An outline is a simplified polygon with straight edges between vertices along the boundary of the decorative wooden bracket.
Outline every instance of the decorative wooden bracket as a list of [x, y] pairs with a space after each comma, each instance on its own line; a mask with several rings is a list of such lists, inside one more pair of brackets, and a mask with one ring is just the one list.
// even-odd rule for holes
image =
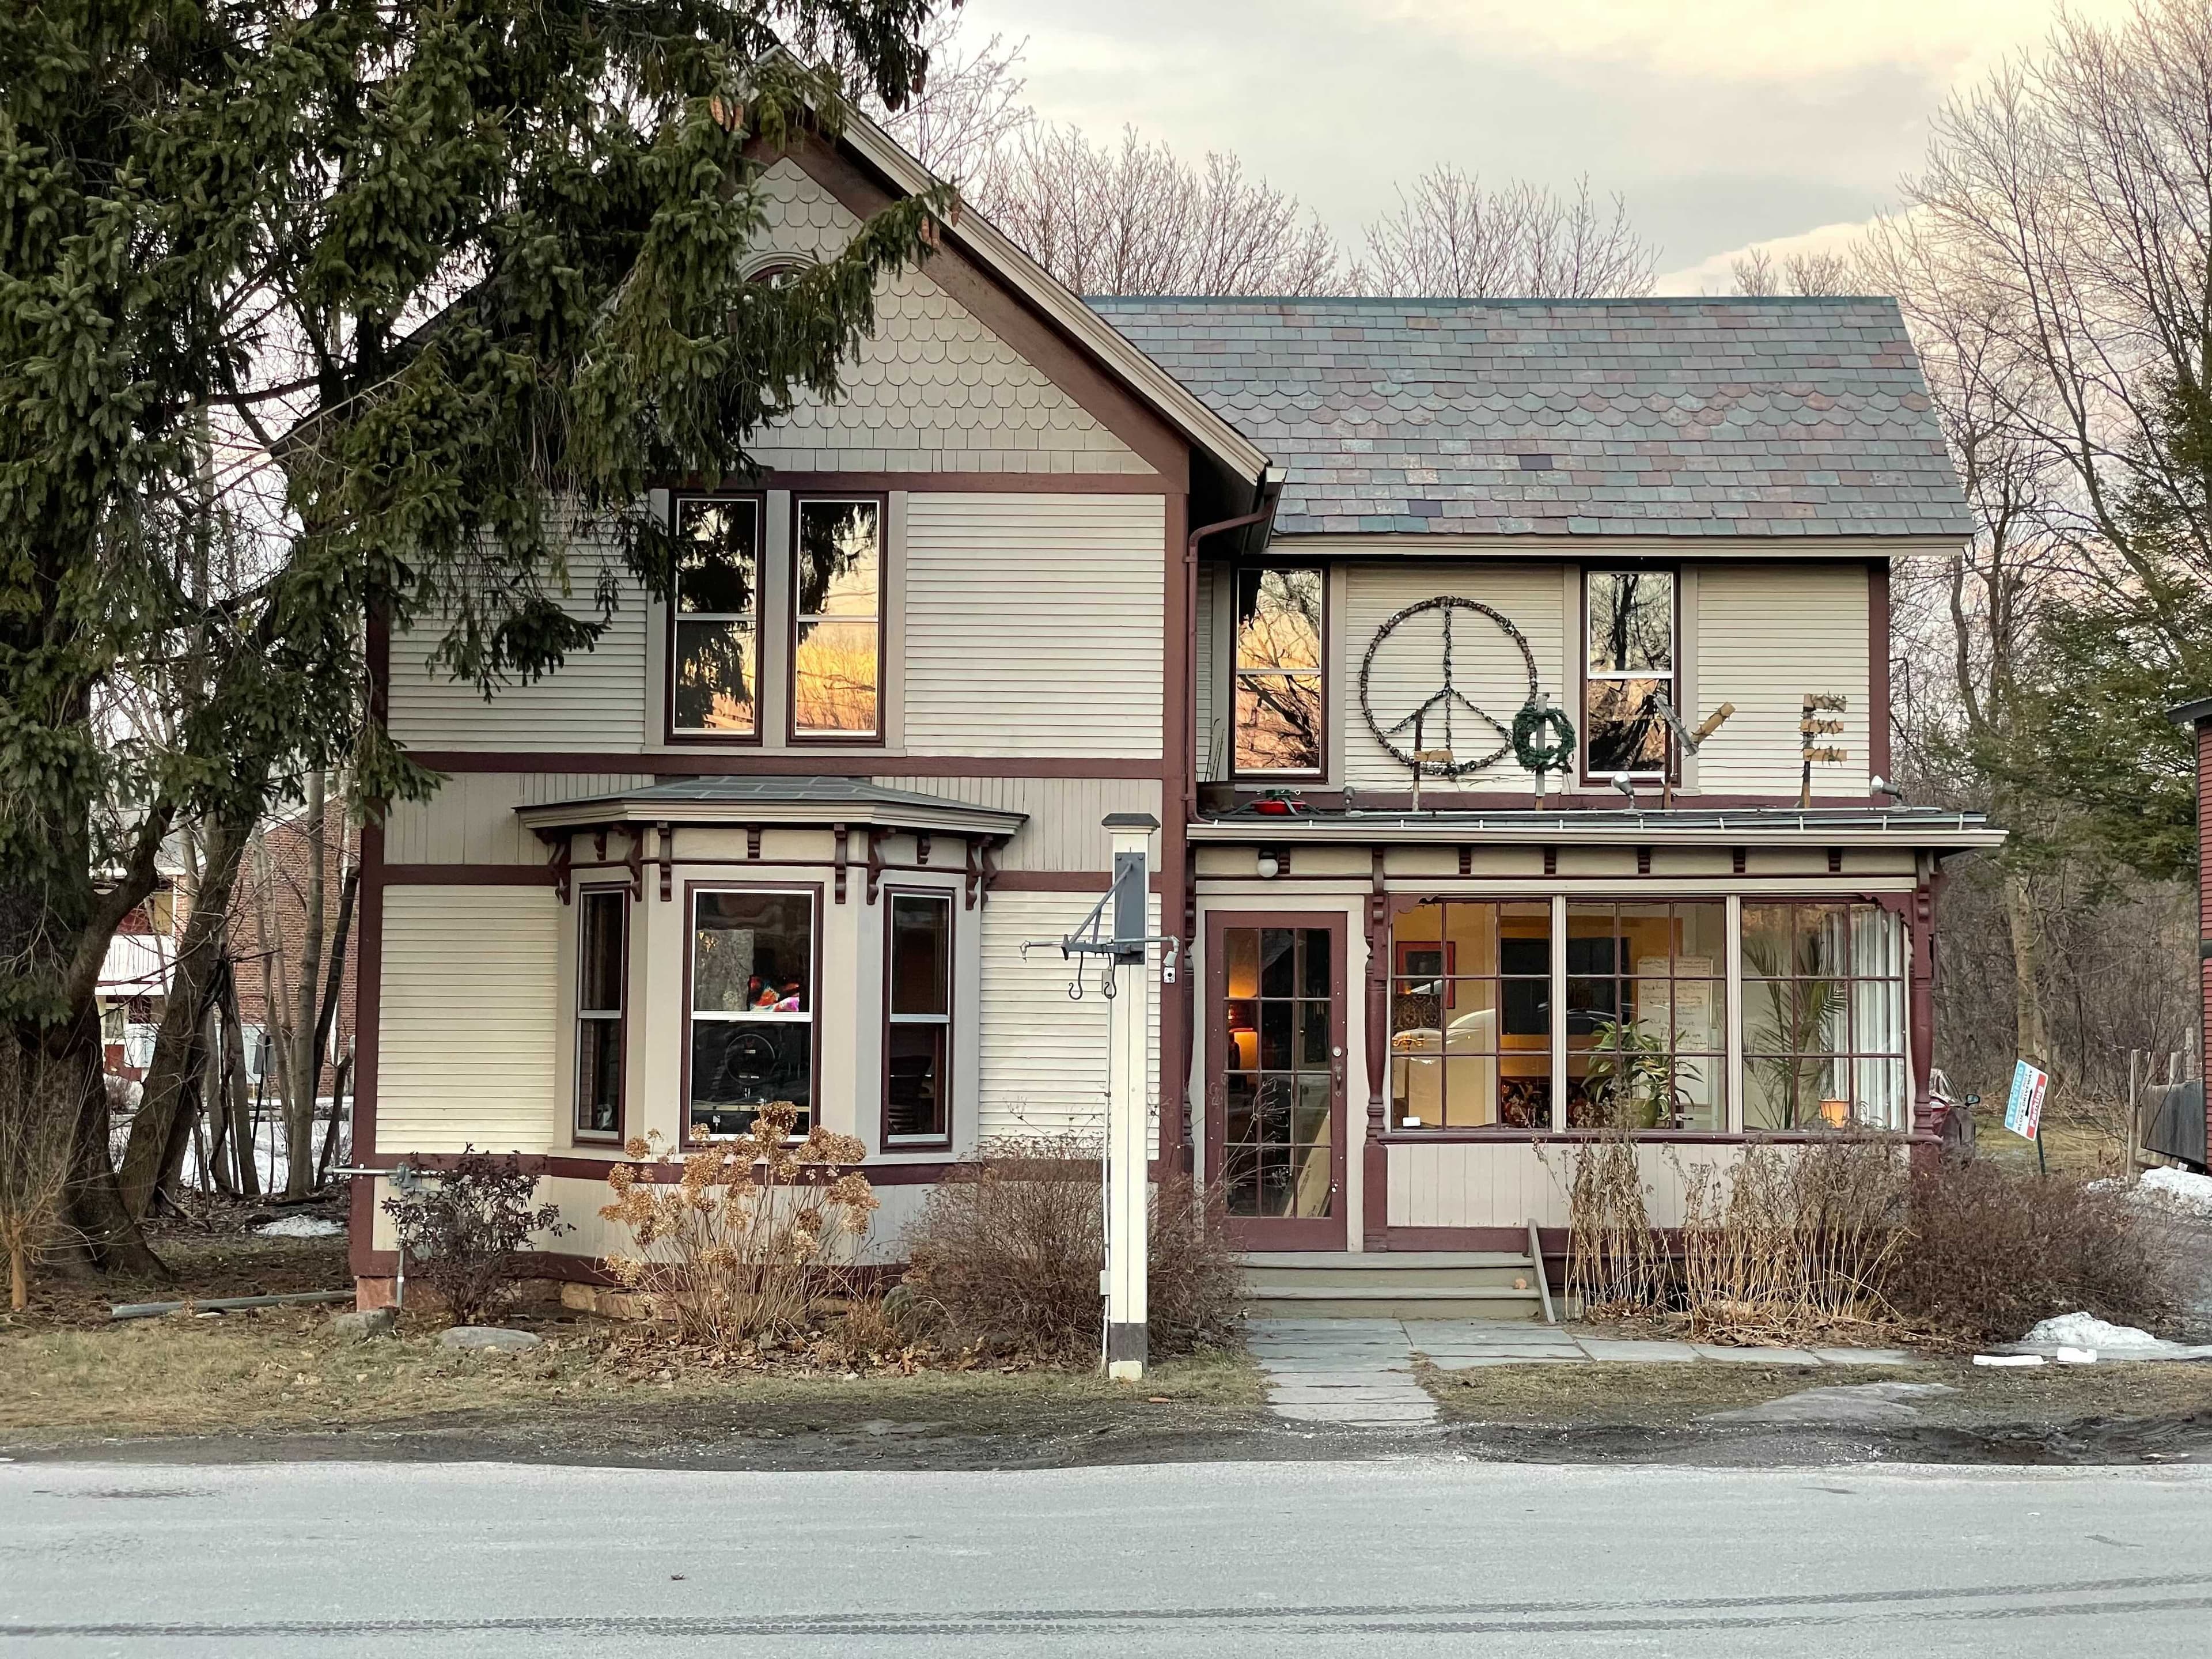
[[848, 830], [845, 823], [833, 823], [834, 868], [834, 896], [836, 903], [843, 904], [847, 899], [848, 859]]
[[932, 848], [932, 839], [930, 834], [925, 831], [916, 834], [917, 863], [918, 866], [927, 866]]
[[1635, 848], [1637, 873], [1640, 876], [1650, 875], [1651, 869], [1652, 848], [1648, 845], [1641, 845]]
[[964, 866], [964, 908], [972, 910], [976, 907], [982, 875], [981, 845], [977, 841], [971, 839], [965, 843]]
[[564, 834], [552, 843], [549, 853], [548, 864], [559, 902], [564, 905], [570, 902], [572, 889], [572, 855], [570, 837]]
[[866, 831], [866, 902], [872, 907], [876, 904], [884, 868], [882, 845], [890, 832], [872, 827]]
[[603, 824], [593, 830], [594, 861], [603, 866], [607, 860], [608, 830]]
[[672, 896], [673, 838], [672, 828], [667, 823], [656, 824], [659, 840], [659, 896], [661, 902], [669, 902]]
[[630, 876], [630, 896], [633, 902], [641, 902], [644, 897], [644, 877], [643, 871], [646, 830], [641, 826], [632, 826], [629, 830], [630, 846], [624, 862]]
[[745, 825], [747, 842], [747, 857], [749, 860], [757, 861], [762, 857], [763, 830], [761, 825], [756, 823]]

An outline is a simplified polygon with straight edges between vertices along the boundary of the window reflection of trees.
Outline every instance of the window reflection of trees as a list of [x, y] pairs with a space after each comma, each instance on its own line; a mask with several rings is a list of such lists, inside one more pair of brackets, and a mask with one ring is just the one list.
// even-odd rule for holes
[[1322, 684], [1322, 573], [1316, 569], [1279, 568], [1240, 571], [1235, 659], [1235, 769], [1240, 773], [1317, 772], [1322, 769], [1324, 732]]
[[822, 735], [859, 736], [874, 734], [878, 718], [881, 508], [874, 501], [814, 501], [799, 502], [796, 599], [798, 622], [793, 666], [793, 725], [797, 732]]
[[1671, 571], [1591, 571], [1586, 574], [1587, 648], [1585, 702], [1585, 769], [1589, 774], [1664, 774], [1669, 761], [1668, 730], [1658, 712], [1657, 697], [1672, 696], [1674, 681], [1674, 578]]
[[757, 716], [756, 673], [757, 620], [758, 503], [750, 500], [683, 502], [676, 558], [674, 726], [678, 730], [743, 735], [755, 732]]

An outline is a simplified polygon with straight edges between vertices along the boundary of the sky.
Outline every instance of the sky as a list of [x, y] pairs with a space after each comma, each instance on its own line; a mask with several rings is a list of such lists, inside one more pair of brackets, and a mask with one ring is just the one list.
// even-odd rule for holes
[[[1127, 123], [1190, 157], [1223, 148], [1310, 207], [1351, 246], [1364, 223], [1396, 205], [1394, 186], [1445, 161], [1496, 182], [1521, 178], [1563, 187], [1585, 173], [1599, 195], [1623, 194], [1638, 229], [1659, 246], [1660, 292], [1723, 291], [1733, 257], [1754, 244], [1784, 252], [1847, 241], [1858, 225], [1896, 203], [1898, 179], [1919, 162], [1932, 112], [2049, 30], [2053, 0], [967, 0], [963, 43], [1025, 38], [1026, 99], [1044, 116], [1109, 138]], [[2129, 0], [2073, 0], [2075, 13], [2102, 20], [2124, 15]]]

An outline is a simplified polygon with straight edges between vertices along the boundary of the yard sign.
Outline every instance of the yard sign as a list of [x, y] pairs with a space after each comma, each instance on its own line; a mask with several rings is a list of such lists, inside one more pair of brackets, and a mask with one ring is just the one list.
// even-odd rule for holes
[[2048, 1083], [2047, 1073], [2023, 1060], [2017, 1062], [2005, 1117], [2005, 1127], [2008, 1131], [2034, 1141], [2038, 1136], [2040, 1112]]

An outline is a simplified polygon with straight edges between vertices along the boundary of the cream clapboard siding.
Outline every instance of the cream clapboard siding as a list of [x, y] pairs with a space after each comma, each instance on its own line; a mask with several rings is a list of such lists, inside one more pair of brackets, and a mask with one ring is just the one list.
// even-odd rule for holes
[[[879, 279], [877, 331], [857, 346], [841, 370], [842, 397], [827, 404], [801, 389], [790, 416], [750, 448], [755, 459], [780, 469], [846, 471], [1152, 473], [1151, 466], [943, 289], [923, 266]], [[767, 222], [757, 246], [819, 261], [844, 247], [860, 222], [794, 162], [785, 158], [767, 169], [760, 180]]]
[[1700, 566], [1698, 580], [1696, 717], [1727, 701], [1735, 704], [1735, 714], [1700, 749], [1697, 780], [1701, 793], [1796, 796], [1801, 778], [1799, 726], [1806, 692], [1838, 692], [1849, 699], [1841, 734], [1826, 740], [1849, 750], [1845, 763], [1814, 767], [1815, 795], [1863, 794], [1868, 787], [1870, 680], [1868, 574], [1862, 563], [1736, 564], [1715, 562]]
[[[503, 686], [488, 702], [474, 687], [425, 665], [440, 635], [435, 623], [427, 622], [411, 634], [394, 634], [390, 648], [390, 726], [394, 738], [409, 745], [437, 750], [638, 750], [646, 741], [647, 607], [645, 589], [625, 571], [619, 579], [620, 605], [592, 649], [572, 656], [562, 668], [536, 683]], [[572, 558], [573, 594], [562, 602], [571, 614], [597, 621], [599, 614], [592, 592], [599, 574], [594, 555], [585, 551]]]
[[1156, 495], [915, 492], [908, 500], [905, 703], [906, 746], [911, 754], [1156, 758], [1163, 755], [1164, 499]]
[[500, 773], [455, 773], [426, 801], [393, 803], [386, 817], [384, 857], [390, 864], [489, 863], [544, 863], [548, 849], [536, 835], [525, 829], [515, 814], [519, 807], [586, 798], [649, 785], [653, 780], [648, 774], [589, 775]]
[[556, 1058], [561, 1042], [557, 969], [564, 911], [550, 887], [394, 887], [385, 891], [375, 1134], [379, 1152], [451, 1152], [471, 1141], [481, 1150], [543, 1152], [554, 1146], [563, 1119], [556, 1095]]
[[[1500, 1141], [1479, 1144], [1392, 1146], [1388, 1151], [1389, 1222], [1393, 1226], [1522, 1226], [1531, 1218], [1545, 1228], [1565, 1228], [1571, 1224], [1568, 1199], [1575, 1153], [1572, 1145], [1555, 1143], [1541, 1151], [1528, 1142]], [[1672, 1229], [1683, 1224], [1686, 1192], [1702, 1169], [1724, 1173], [1745, 1154], [1741, 1146], [1639, 1146], [1635, 1148], [1652, 1224]]]
[[[1344, 731], [1346, 781], [1354, 788], [1406, 789], [1410, 770], [1377, 744], [1360, 708], [1359, 667], [1370, 641], [1389, 617], [1407, 605], [1439, 595], [1455, 595], [1492, 606], [1521, 629], [1534, 654], [1540, 687], [1556, 704], [1571, 710], [1577, 690], [1565, 678], [1567, 654], [1565, 589], [1559, 566], [1549, 564], [1450, 562], [1425, 559], [1403, 564], [1343, 565], [1347, 637], [1332, 646], [1345, 664], [1340, 719]], [[1453, 619], [1455, 684], [1507, 728], [1528, 697], [1527, 663], [1508, 637], [1486, 617], [1461, 611]], [[1370, 690], [1376, 714], [1387, 730], [1440, 689], [1443, 641], [1441, 617], [1431, 611], [1401, 625], [1376, 656]], [[1498, 747], [1502, 740], [1491, 727], [1462, 709], [1452, 720], [1454, 753], [1468, 759]], [[1509, 755], [1487, 769], [1462, 780], [1457, 787], [1484, 789], [1529, 787], [1532, 779]], [[1442, 747], [1444, 734], [1431, 722], [1424, 725], [1424, 742]], [[1400, 741], [1410, 750], [1410, 729]]]
[[1111, 837], [1103, 826], [1103, 817], [1113, 812], [1148, 812], [1163, 821], [1161, 784], [1146, 779], [969, 778], [932, 776], [886, 776], [875, 780], [884, 787], [941, 796], [991, 808], [1026, 813], [1030, 818], [998, 856], [1001, 870], [1028, 872], [1103, 872], [1111, 868]]
[[[1109, 1005], [1100, 991], [1097, 962], [1087, 968], [1081, 1001], [1066, 995], [1075, 967], [1053, 947], [1031, 951], [1025, 963], [1019, 950], [1024, 941], [1058, 940], [1082, 921], [1103, 894], [1007, 892], [994, 895], [982, 910], [978, 1132], [982, 1138], [1074, 1133], [1094, 1136], [1103, 1133]], [[1150, 1042], [1147, 1093], [1153, 1115], [1152, 1146], [1157, 1149], [1159, 1060], [1159, 993], [1154, 975], [1148, 1006]], [[1158, 927], [1158, 899], [1154, 896], [1149, 908], [1150, 927]]]

